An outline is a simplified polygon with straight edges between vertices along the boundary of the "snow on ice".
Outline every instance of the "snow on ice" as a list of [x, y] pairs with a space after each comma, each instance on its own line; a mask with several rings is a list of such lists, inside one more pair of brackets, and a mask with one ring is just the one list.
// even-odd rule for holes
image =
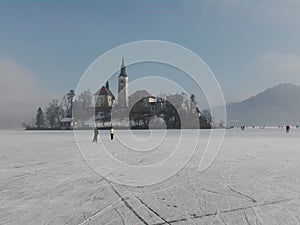
[[[150, 153], [132, 152], [122, 144], [122, 140], [129, 140], [128, 131], [116, 131], [116, 139], [111, 142], [107, 131], [101, 131], [99, 144], [92, 143], [92, 131], [82, 131], [77, 145], [72, 131], [0, 131], [0, 224], [67, 224], [117, 224], [147, 224], [151, 225], [168, 224], [260, 224], [264, 225], [285, 224], [300, 224], [300, 130], [293, 128], [289, 134], [278, 128], [255, 129], [249, 128], [244, 131], [235, 129], [226, 131], [225, 137], [219, 153], [209, 168], [204, 171], [199, 172], [199, 163], [202, 153], [196, 150], [191, 158], [181, 169], [162, 181], [151, 185], [124, 185], [115, 181], [130, 178], [116, 167], [116, 173], [110, 170], [105, 173], [105, 165], [94, 166], [92, 161], [86, 162], [84, 152], [78, 150], [78, 145], [90, 150], [88, 157], [100, 157], [106, 146], [113, 157], [130, 165], [151, 165], [168, 157], [178, 141], [178, 131], [167, 131], [167, 139], [162, 139], [162, 143]], [[179, 165], [189, 150], [195, 143], [187, 141], [196, 133], [191, 129], [184, 138], [181, 154], [176, 158]], [[155, 131], [150, 135], [145, 131], [134, 131], [134, 135], [140, 140], [152, 139], [159, 143], [164, 131]], [[200, 132], [199, 145], [202, 150], [208, 142], [203, 141], [209, 135], [209, 130]], [[155, 172], [160, 176], [166, 174], [170, 168]], [[144, 146], [138, 142], [133, 144], [137, 148]], [[96, 171], [102, 167], [104, 171]], [[96, 147], [98, 152], [93, 152]], [[175, 161], [174, 166], [178, 166]]]

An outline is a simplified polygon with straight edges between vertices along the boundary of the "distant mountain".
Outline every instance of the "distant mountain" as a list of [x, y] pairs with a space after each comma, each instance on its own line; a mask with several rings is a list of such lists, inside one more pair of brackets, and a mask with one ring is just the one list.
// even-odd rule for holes
[[231, 124], [252, 126], [253, 125], [275, 125], [296, 124], [300, 124], [300, 86], [291, 84], [280, 84], [262, 92], [255, 96], [243, 101], [237, 103], [227, 104], [227, 121]]

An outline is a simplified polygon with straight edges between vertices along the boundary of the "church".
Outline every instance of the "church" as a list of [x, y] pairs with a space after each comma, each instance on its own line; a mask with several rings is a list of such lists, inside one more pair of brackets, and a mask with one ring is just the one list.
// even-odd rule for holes
[[[130, 96], [128, 96], [128, 76], [126, 72], [126, 67], [124, 61], [123, 57], [122, 60], [120, 71], [118, 78], [118, 89], [117, 100], [109, 87], [109, 82], [107, 81], [105, 86], [103, 86], [94, 94], [95, 98], [95, 118], [96, 122], [102, 122], [103, 124], [106, 122], [111, 122], [111, 114], [113, 113], [115, 117], [129, 117], [129, 111], [132, 106], [140, 100], [143, 99], [140, 103], [140, 107], [147, 108], [151, 107], [150, 102], [155, 102], [155, 97], [150, 95], [147, 91], [143, 90], [139, 90], [134, 93]], [[141, 106], [141, 102], [143, 103]]]
[[95, 121], [103, 124], [112, 122], [112, 113], [114, 118], [126, 118], [130, 119], [130, 112], [134, 105], [135, 111], [153, 111], [156, 107], [156, 97], [152, 96], [151, 94], [144, 90], [138, 90], [129, 96], [128, 93], [128, 87], [129, 85], [128, 80], [128, 76], [126, 72], [126, 67], [124, 61], [124, 57], [122, 60], [120, 71], [118, 78], [118, 89], [117, 100], [109, 87], [109, 82], [107, 81], [105, 86], [103, 86], [94, 94], [95, 98]]
[[200, 111], [196, 105], [191, 106], [189, 110], [183, 108], [183, 95], [175, 94], [162, 97], [156, 97], [152, 95], [145, 90], [137, 90], [129, 96], [129, 90], [128, 76], [126, 72], [126, 67], [124, 61], [124, 57], [122, 60], [120, 71], [118, 78], [118, 87], [117, 100], [109, 87], [109, 82], [107, 81], [105, 86], [102, 86], [95, 94], [95, 122], [100, 124], [104, 128], [112, 125], [119, 127], [129, 127], [132, 129], [149, 129], [149, 125], [150, 121], [158, 121], [157, 128], [159, 128], [161, 121], [164, 121], [167, 129], [194, 128], [210, 128], [210, 124], [203, 118], [199, 117]]
[[117, 102], [115, 97], [109, 87], [109, 82], [107, 81], [105, 86], [103, 86], [94, 94], [95, 98], [95, 108], [96, 108], [101, 111], [101, 110], [115, 106], [117, 106], [123, 108], [127, 108], [129, 104], [128, 103], [128, 77], [126, 71], [126, 67], [124, 63], [124, 58], [122, 58], [122, 62], [119, 76], [118, 77], [118, 95]]

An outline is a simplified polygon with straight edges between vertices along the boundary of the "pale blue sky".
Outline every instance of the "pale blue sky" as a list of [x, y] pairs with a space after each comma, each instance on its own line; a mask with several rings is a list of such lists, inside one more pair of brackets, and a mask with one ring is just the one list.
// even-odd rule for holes
[[[228, 102], [240, 100], [279, 83], [286, 82], [300, 84], [300, 1], [181, 1], [82, 1], [0, 1], [0, 75], [2, 79], [2, 86], [9, 86], [8, 91], [14, 90], [14, 82], [21, 82], [29, 77], [33, 80], [33, 84], [25, 86], [22, 92], [36, 88], [32, 95], [38, 94], [42, 96], [61, 96], [71, 88], [75, 88], [84, 71], [95, 59], [110, 49], [129, 42], [148, 39], [154, 39], [174, 42], [190, 49], [200, 56], [209, 66], [215, 74], [224, 92], [225, 97]], [[1, 95], [10, 95], [2, 90]], [[11, 102], [16, 101], [13, 97]]]

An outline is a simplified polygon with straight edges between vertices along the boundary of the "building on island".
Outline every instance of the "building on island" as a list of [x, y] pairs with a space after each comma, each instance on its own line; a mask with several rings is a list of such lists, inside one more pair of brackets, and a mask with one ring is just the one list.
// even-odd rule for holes
[[163, 122], [166, 128], [180, 129], [181, 128], [199, 128], [199, 126], [203, 128], [210, 128], [210, 124], [207, 123], [206, 119], [200, 119], [200, 109], [195, 110], [196, 106], [191, 100], [189, 106], [187, 106], [185, 94], [175, 94], [162, 97], [155, 97], [145, 90], [138, 90], [129, 96], [128, 95], [128, 76], [126, 72], [126, 67], [124, 62], [124, 58], [122, 58], [122, 62], [118, 79], [118, 97], [116, 100], [109, 87], [109, 82], [107, 81], [105, 86], [102, 86], [95, 94], [95, 122], [99, 125], [106, 127], [113, 125], [122, 126], [126, 126], [135, 129], [148, 129], [151, 125], [152, 129], [151, 121], [156, 121], [155, 123], [158, 127], [162, 127], [159, 123]]
[[115, 98], [112, 92], [110, 91], [109, 86], [109, 82], [107, 81], [105, 86], [103, 86], [94, 94], [95, 98], [95, 120], [96, 122], [100, 121], [104, 123], [105, 122], [109, 122], [111, 119], [111, 111], [113, 106], [115, 102]]
[[111, 107], [113, 106], [115, 102], [115, 98], [112, 92], [110, 91], [109, 87], [109, 83], [107, 80], [106, 85], [107, 86], [103, 86], [94, 94], [95, 96], [95, 107], [98, 108], [96, 107], [102, 108]]

